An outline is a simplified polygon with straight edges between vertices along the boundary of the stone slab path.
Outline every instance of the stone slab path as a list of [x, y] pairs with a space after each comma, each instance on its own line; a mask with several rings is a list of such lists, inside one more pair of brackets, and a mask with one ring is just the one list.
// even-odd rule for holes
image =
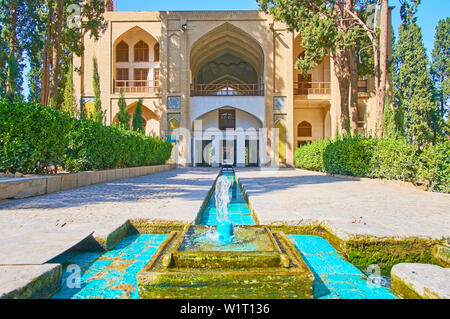
[[403, 285], [410, 289], [422, 298], [429, 299], [450, 299], [450, 268], [443, 268], [435, 265], [411, 263], [396, 264], [392, 269], [393, 280], [401, 281]]
[[124, 180], [89, 186], [60, 192], [27, 199], [0, 201], [0, 264], [41, 264], [63, 252], [80, 241], [91, 233], [99, 237], [105, 237], [129, 219], [143, 218], [191, 222], [195, 220], [196, 216], [218, 173], [218, 169], [180, 169]]
[[261, 224], [268, 224], [285, 223], [293, 225], [306, 224], [314, 221], [327, 224], [337, 234], [344, 239], [352, 235], [364, 235], [382, 237], [419, 237], [439, 239], [450, 236], [450, 195], [422, 191], [400, 186], [326, 176], [320, 173], [295, 169], [266, 170], [252, 169], [237, 169], [236, 173], [239, 180], [249, 197], [250, 204], [255, 210]]

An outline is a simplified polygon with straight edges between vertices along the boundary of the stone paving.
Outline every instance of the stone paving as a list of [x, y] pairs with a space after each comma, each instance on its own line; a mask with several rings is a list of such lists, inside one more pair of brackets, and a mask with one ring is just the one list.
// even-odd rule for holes
[[327, 225], [340, 237], [345, 239], [352, 235], [362, 235], [382, 237], [420, 237], [438, 239], [450, 237], [450, 195], [427, 192], [400, 186], [326, 176], [320, 173], [295, 169], [268, 170], [250, 169], [237, 169], [236, 174], [249, 197], [250, 204], [262, 224], [287, 223], [293, 225], [309, 223], [316, 221]]
[[[0, 244], [0, 265], [13, 263], [28, 264], [40, 264], [61, 253], [87, 236], [94, 232], [94, 236], [105, 237], [129, 219], [142, 218], [193, 222], [217, 175], [218, 169], [198, 169], [180, 169], [124, 180], [89, 186], [31, 198], [19, 200], [0, 201], [0, 234], [2, 234]], [[45, 257], [41, 254], [46, 250]]]

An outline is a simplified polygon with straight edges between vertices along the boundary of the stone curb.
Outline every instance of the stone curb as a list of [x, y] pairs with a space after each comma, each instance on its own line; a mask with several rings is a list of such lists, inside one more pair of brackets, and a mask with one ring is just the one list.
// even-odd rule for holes
[[116, 169], [97, 171], [89, 171], [72, 174], [66, 174], [54, 176], [30, 177], [21, 178], [17, 180], [12, 180], [0, 181], [0, 200], [9, 199], [19, 199], [48, 194], [65, 190], [118, 180], [125, 179], [152, 174], [169, 170], [174, 168], [174, 164], [165, 164], [167, 165], [150, 166]]
[[398, 264], [393, 267], [391, 273], [391, 289], [399, 296], [406, 299], [450, 299], [450, 287], [448, 284], [450, 281], [450, 269], [428, 264], [402, 263], [404, 264]]
[[43, 265], [30, 265], [8, 266], [0, 266], [0, 274], [5, 277], [0, 282], [0, 299], [44, 299], [50, 297], [59, 290], [61, 284], [62, 272], [62, 266], [58, 264], [45, 264]]

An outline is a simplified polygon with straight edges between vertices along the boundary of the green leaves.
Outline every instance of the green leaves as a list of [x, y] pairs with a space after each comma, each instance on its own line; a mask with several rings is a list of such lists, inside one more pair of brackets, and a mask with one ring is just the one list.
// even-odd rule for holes
[[0, 102], [0, 171], [28, 173], [48, 173], [56, 165], [62, 165], [66, 147], [66, 136], [72, 127], [73, 121], [70, 117], [52, 108], [43, 106], [33, 103], [27, 103], [17, 100], [13, 102], [2, 98]]
[[120, 97], [118, 101], [119, 111], [117, 114], [117, 118], [119, 123], [119, 126], [125, 129], [129, 129], [131, 116], [128, 112], [126, 102], [123, 94], [123, 90], [121, 88], [120, 93]]
[[418, 171], [419, 178], [426, 182], [429, 189], [439, 192], [450, 193], [450, 140], [426, 148], [420, 156], [420, 160], [419, 173]]
[[145, 129], [143, 126], [142, 109], [142, 99], [139, 99], [139, 100], [135, 109], [135, 111], [133, 115], [132, 127], [134, 131], [143, 133]]
[[406, 133], [410, 141], [415, 141], [419, 146], [436, 141], [436, 135], [442, 134], [439, 131], [439, 121], [437, 111], [437, 106], [433, 98], [433, 85], [429, 70], [429, 61], [422, 40], [422, 36], [420, 28], [415, 22], [400, 25], [399, 35], [399, 39], [394, 48], [394, 74], [393, 78], [394, 88], [394, 101], [395, 107], [404, 110], [405, 116]]
[[432, 64], [431, 73], [436, 87], [437, 99], [440, 104], [440, 116], [444, 119], [449, 110], [448, 102], [450, 98], [450, 18], [445, 18], [447, 19], [440, 20], [436, 30], [434, 49], [432, 55]]
[[16, 99], [12, 104], [8, 99], [0, 98], [0, 171], [43, 174], [48, 173], [56, 167], [63, 167], [70, 171], [77, 171], [164, 164], [171, 154], [173, 144], [158, 138], [148, 137], [136, 132], [108, 126], [89, 120], [77, 120], [60, 111], [34, 103], [26, 103]]
[[430, 190], [439, 192], [450, 193], [450, 140], [419, 150], [416, 144], [410, 144], [405, 137], [391, 137], [380, 139], [357, 136], [352, 137], [348, 135], [334, 140], [321, 140], [301, 147], [295, 151], [295, 161], [296, 167], [335, 174], [375, 178], [382, 178], [407, 181], [418, 184], [426, 184]]

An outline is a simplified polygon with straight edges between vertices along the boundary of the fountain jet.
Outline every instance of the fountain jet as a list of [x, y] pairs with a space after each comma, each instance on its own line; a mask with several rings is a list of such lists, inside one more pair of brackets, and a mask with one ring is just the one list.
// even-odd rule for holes
[[216, 183], [215, 191], [216, 211], [218, 224], [217, 227], [217, 231], [219, 235], [219, 240], [221, 244], [226, 245], [231, 243], [233, 235], [234, 235], [233, 224], [230, 222], [228, 214], [228, 206], [230, 202], [229, 194], [229, 190], [231, 183], [229, 179], [225, 176], [220, 176]]

